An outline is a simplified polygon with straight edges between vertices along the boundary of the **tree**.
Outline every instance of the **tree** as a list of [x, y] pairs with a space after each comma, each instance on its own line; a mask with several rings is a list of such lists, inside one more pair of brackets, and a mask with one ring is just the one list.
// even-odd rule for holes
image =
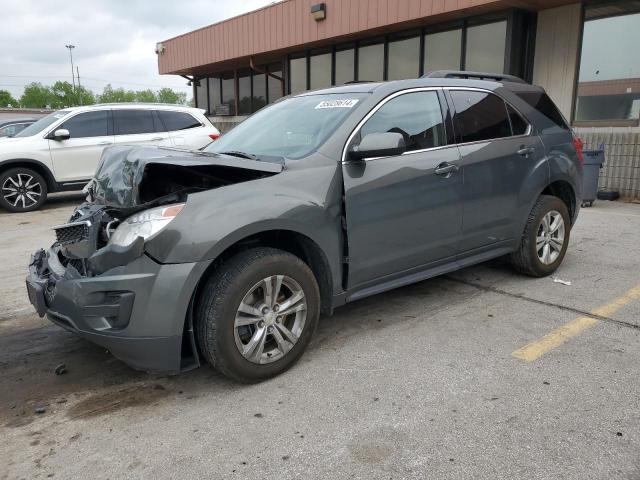
[[16, 107], [18, 106], [18, 101], [13, 97], [9, 91], [5, 90], [0, 90], [0, 107], [5, 107], [9, 106]]
[[157, 96], [160, 103], [177, 104], [186, 104], [186, 93], [182, 92], [176, 92], [169, 88], [165, 88], [160, 89]]
[[52, 106], [54, 108], [61, 108], [70, 106], [85, 105], [89, 105], [95, 103], [95, 99], [93, 93], [85, 88], [80, 86], [73, 87], [68, 81], [58, 81], [50, 88], [54, 98]]
[[135, 102], [136, 100], [136, 92], [128, 90], [125, 90], [122, 88], [115, 89], [109, 84], [104, 87], [102, 94], [97, 96], [98, 103], [112, 103]]
[[[72, 106], [87, 105], [97, 103], [117, 103], [130, 102], [186, 104], [186, 93], [176, 92], [169, 88], [163, 88], [157, 93], [150, 89], [138, 91], [128, 90], [121, 88], [114, 89], [109, 83], [104, 88], [102, 94], [95, 95], [92, 91], [82, 87], [75, 87], [67, 81], [57, 81], [51, 87], [45, 86], [37, 81], [26, 86], [20, 101], [21, 107], [42, 108], [47, 106], [56, 109]], [[0, 107], [10, 103], [17, 106], [18, 102], [6, 91], [0, 89]]]
[[150, 103], [157, 103], [158, 99], [156, 95], [152, 90], [148, 89], [144, 90], [135, 92], [135, 99], [137, 102]]
[[20, 100], [20, 106], [28, 108], [44, 108], [48, 106], [53, 106], [54, 101], [54, 97], [50, 88], [44, 86], [38, 82], [33, 82], [25, 86], [23, 94]]

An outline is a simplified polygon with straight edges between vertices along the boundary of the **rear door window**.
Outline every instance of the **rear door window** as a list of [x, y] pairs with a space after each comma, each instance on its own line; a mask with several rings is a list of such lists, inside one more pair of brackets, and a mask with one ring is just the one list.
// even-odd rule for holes
[[450, 92], [455, 108], [454, 120], [460, 143], [475, 142], [508, 137], [512, 135], [511, 127], [504, 100], [496, 95], [486, 92], [459, 90], [454, 90]]
[[507, 104], [507, 109], [509, 117], [511, 124], [513, 135], [523, 135], [527, 133], [528, 127], [528, 123], [523, 118], [511, 105]]
[[150, 133], [156, 132], [157, 127], [153, 117], [153, 110], [145, 110], [123, 109], [121, 110], [113, 110], [115, 129], [115, 135], [126, 135]]
[[107, 136], [109, 132], [108, 110], [81, 113], [74, 116], [62, 124], [59, 128], [68, 130], [70, 134], [70, 138], [81, 138]]
[[200, 127], [201, 125], [200, 121], [196, 120], [193, 116], [185, 112], [165, 111], [159, 110], [157, 112], [167, 131], [177, 131]]
[[405, 140], [406, 151], [411, 151], [442, 146], [446, 144], [445, 128], [437, 92], [433, 91], [420, 91], [401, 95], [390, 100], [380, 107], [362, 127], [360, 133], [361, 138], [370, 133], [396, 132], [402, 134]]

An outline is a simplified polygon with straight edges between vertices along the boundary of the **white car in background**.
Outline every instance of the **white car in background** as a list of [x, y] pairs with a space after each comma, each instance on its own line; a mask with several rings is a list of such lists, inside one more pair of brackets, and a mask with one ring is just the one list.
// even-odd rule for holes
[[83, 107], [65, 108], [42, 118], [13, 137], [0, 139], [0, 207], [11, 212], [24, 212], [38, 209], [45, 201], [48, 192], [81, 190], [94, 174], [104, 148], [114, 144], [154, 144], [189, 149], [200, 149], [219, 137], [220, 133], [205, 116], [203, 110], [175, 105], [147, 104], [102, 104]]

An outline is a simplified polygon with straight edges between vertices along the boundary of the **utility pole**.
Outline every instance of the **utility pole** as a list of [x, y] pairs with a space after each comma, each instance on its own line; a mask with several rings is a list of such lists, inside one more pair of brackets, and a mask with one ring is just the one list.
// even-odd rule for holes
[[75, 47], [74, 45], [70, 44], [64, 46], [69, 49], [71, 65], [72, 79], [73, 89], [75, 94], [75, 80], [74, 67], [73, 62], [72, 51]]
[[76, 73], [78, 89], [79, 94], [78, 95], [78, 100], [81, 106], [82, 106], [82, 91], [81, 87], [79, 71], [79, 67], [77, 65], [76, 68]]

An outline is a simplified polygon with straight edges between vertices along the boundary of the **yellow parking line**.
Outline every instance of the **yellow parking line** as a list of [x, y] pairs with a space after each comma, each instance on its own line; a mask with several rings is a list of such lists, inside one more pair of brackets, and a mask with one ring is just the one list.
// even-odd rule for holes
[[640, 285], [638, 285], [633, 288], [627, 291], [624, 295], [620, 297], [615, 299], [607, 304], [599, 307], [595, 309], [591, 312], [592, 314], [606, 317], [610, 316], [629, 303], [635, 299], [640, 299]]
[[[530, 343], [512, 353], [512, 356], [528, 362], [532, 362], [551, 350], [561, 345], [576, 335], [600, 322], [596, 319], [591, 317], [582, 316], [554, 330], [540, 339]], [[591, 311], [593, 315], [608, 317], [612, 315], [620, 309], [635, 299], [640, 299], [640, 285], [629, 290], [623, 295]]]

